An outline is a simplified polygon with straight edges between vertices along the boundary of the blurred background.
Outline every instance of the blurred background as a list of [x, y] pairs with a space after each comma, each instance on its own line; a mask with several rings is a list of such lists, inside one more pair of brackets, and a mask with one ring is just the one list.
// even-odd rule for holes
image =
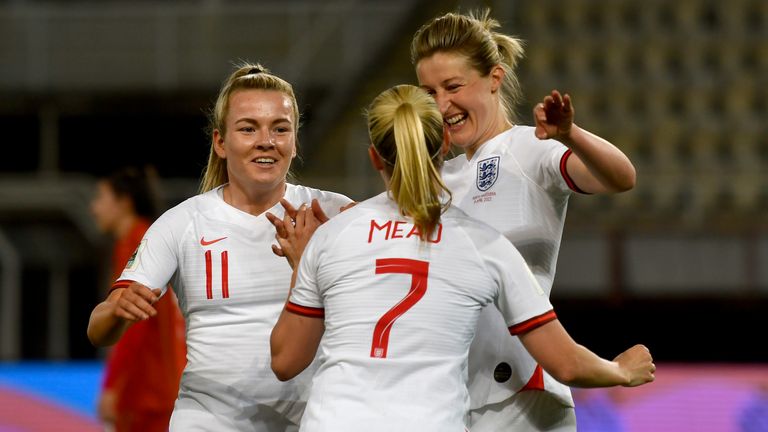
[[[632, 159], [638, 172], [636, 189], [614, 197], [572, 197], [552, 297], [559, 316], [576, 340], [609, 358], [634, 343], [648, 344], [660, 366], [658, 382], [641, 391], [592, 391], [576, 393], [582, 418], [608, 419], [613, 411], [618, 425], [583, 426], [582, 430], [768, 430], [766, 419], [742, 422], [746, 407], [768, 405], [768, 205], [768, 61], [768, 2], [764, 0], [569, 0], [428, 1], [424, 0], [272, 1], [180, 0], [164, 1], [75, 1], [7, 0], [0, 3], [0, 131], [7, 150], [0, 162], [0, 397], [17, 405], [0, 404], [0, 430], [64, 430], [60, 419], [56, 429], [39, 429], [18, 419], [37, 416], [14, 407], [39, 405], [47, 418], [73, 417], [73, 431], [91, 427], [103, 353], [93, 349], [84, 335], [90, 312], [109, 287], [110, 240], [99, 233], [88, 210], [97, 178], [126, 165], [152, 166], [158, 173], [166, 208], [194, 195], [211, 145], [205, 132], [206, 116], [220, 85], [238, 59], [257, 60], [294, 84], [304, 118], [299, 140], [302, 162], [295, 164], [296, 182], [343, 193], [360, 201], [383, 188], [366, 160], [367, 135], [362, 110], [376, 94], [390, 85], [416, 82], [408, 51], [412, 34], [428, 19], [440, 13], [489, 6], [505, 32], [526, 40], [526, 57], [518, 70], [527, 101], [518, 108], [523, 123], [531, 124], [531, 107], [554, 88], [573, 95], [577, 124], [612, 141]], [[706, 419], [695, 428], [683, 427], [689, 417]], [[636, 423], [651, 416], [657, 424]]]

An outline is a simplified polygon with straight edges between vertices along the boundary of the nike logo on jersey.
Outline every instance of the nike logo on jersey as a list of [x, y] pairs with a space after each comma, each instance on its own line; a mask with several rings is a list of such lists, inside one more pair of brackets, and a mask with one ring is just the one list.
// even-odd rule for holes
[[201, 237], [200, 244], [203, 246], [207, 246], [213, 244], [222, 240], [226, 239], [228, 237], [223, 237], [209, 241], [205, 241], [204, 237], [205, 236]]

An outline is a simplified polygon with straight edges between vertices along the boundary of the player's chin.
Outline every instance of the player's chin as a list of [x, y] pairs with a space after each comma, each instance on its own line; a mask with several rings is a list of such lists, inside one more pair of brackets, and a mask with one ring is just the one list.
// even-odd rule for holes
[[451, 145], [465, 149], [474, 145], [478, 141], [478, 136], [468, 119], [464, 124], [450, 132]]
[[250, 179], [253, 184], [261, 189], [280, 186], [286, 179], [287, 172], [276, 169], [269, 170], [259, 170], [250, 174]]
[[451, 145], [464, 149], [471, 147], [473, 143], [471, 139], [465, 134], [461, 131], [455, 134], [451, 134]]

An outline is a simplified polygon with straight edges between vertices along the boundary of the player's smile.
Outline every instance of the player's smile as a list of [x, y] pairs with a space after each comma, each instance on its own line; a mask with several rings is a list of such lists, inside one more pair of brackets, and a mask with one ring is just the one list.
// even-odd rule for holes
[[454, 133], [461, 129], [466, 123], [469, 115], [465, 113], [461, 113], [453, 115], [445, 115], [444, 122], [449, 131], [450, 132]]
[[261, 155], [251, 158], [250, 165], [260, 170], [273, 170], [279, 168], [280, 166], [279, 164], [280, 160], [278, 157], [272, 156]]
[[259, 165], [270, 167], [275, 164], [276, 160], [274, 158], [268, 157], [257, 157], [252, 160], [253, 163], [255, 163]]

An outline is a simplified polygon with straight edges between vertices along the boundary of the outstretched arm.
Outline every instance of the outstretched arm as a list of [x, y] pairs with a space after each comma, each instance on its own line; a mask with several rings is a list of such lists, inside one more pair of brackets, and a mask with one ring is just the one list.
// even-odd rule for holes
[[124, 288], [117, 288], [110, 293], [106, 300], [96, 306], [93, 310], [89, 320], [87, 332], [88, 338], [94, 346], [108, 346], [117, 342], [125, 331], [132, 323], [144, 320], [156, 315], [157, 311], [152, 306], [159, 298], [162, 290], [158, 289], [152, 290], [141, 284], [135, 282]]
[[520, 340], [537, 362], [556, 379], [566, 385], [574, 387], [606, 387], [620, 385], [630, 387], [637, 386], [653, 381], [656, 368], [649, 351], [644, 345], [636, 345], [619, 355], [612, 361], [602, 359], [585, 347], [578, 344], [570, 337], [559, 321], [555, 319], [520, 336]]
[[554, 89], [543, 101], [535, 106], [533, 113], [536, 125], [536, 136], [540, 139], [556, 139], [571, 149], [573, 153], [567, 162], [567, 173], [581, 190], [588, 193], [610, 193], [627, 191], [634, 187], [636, 179], [636, 171], [628, 157], [610, 142], [577, 126], [573, 121], [575, 112], [569, 94], [562, 95]]

